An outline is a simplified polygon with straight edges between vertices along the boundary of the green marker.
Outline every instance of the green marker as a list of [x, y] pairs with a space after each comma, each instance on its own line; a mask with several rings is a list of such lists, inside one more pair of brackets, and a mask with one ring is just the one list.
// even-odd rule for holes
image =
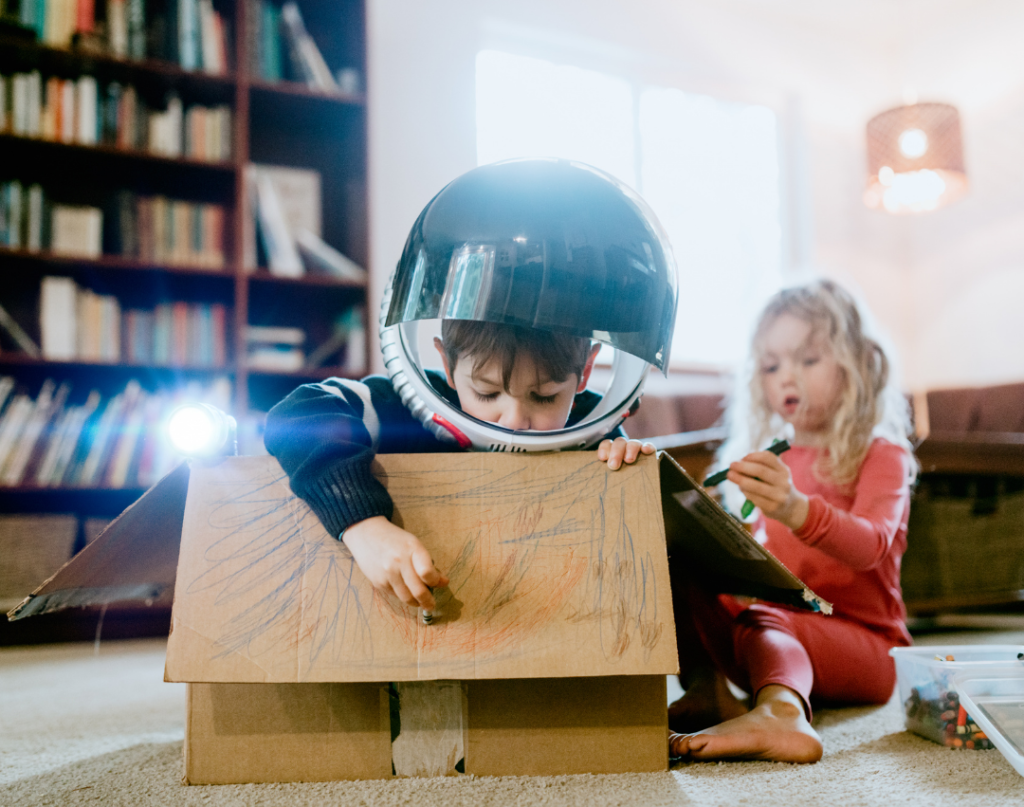
[[[775, 439], [772, 443], [766, 450], [777, 456], [790, 449], [790, 444], [785, 440]], [[717, 485], [726, 480], [728, 469], [726, 469], [715, 474], [705, 479], [703, 487], [711, 487]], [[745, 519], [753, 512], [755, 505], [749, 500], [746, 499], [741, 509], [741, 517]]]

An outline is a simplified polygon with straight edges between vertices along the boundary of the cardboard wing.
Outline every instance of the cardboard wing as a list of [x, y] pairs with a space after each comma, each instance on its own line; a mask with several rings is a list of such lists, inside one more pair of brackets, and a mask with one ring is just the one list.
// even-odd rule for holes
[[661, 482], [664, 522], [670, 553], [681, 553], [694, 563], [699, 572], [699, 579], [711, 589], [718, 592], [751, 597], [828, 614], [832, 613], [832, 605], [819, 597], [781, 563], [744, 528], [743, 524], [727, 512], [667, 454], [661, 454]]
[[125, 510], [94, 540], [8, 614], [10, 620], [66, 609], [129, 600], [170, 603], [177, 564], [182, 521], [189, 480], [189, 466], [185, 462], [162, 479]]
[[193, 468], [185, 514], [166, 669], [166, 680], [194, 682], [347, 682], [670, 674], [678, 669], [657, 461], [652, 457], [613, 473], [589, 454], [513, 455], [469, 453], [442, 455], [380, 455], [373, 466], [395, 503], [394, 521], [420, 538], [451, 583], [435, 593], [439, 602], [432, 624], [424, 624], [419, 612], [372, 588], [341, 541], [328, 534], [306, 504], [295, 497], [280, 466], [270, 457], [232, 459], [211, 468]]

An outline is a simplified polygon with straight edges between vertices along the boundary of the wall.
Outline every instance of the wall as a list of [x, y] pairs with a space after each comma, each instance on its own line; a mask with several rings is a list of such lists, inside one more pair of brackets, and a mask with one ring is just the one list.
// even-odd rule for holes
[[[682, 2], [675, 0], [516, 0], [371, 0], [368, 7], [370, 126], [371, 263], [376, 301], [418, 212], [447, 181], [475, 166], [474, 60], [477, 50], [515, 40], [530, 55], [572, 52], [578, 64], [612, 72], [640, 74], [686, 90], [769, 98], [799, 125], [800, 138], [787, 170], [804, 208], [792, 211], [789, 251], [796, 274], [811, 267], [858, 288], [898, 347], [908, 388], [937, 387], [1024, 379], [1024, 339], [1019, 339], [1016, 308], [1024, 301], [1023, 183], [1024, 65], [1015, 59], [1024, 29], [1024, 6], [1011, 0], [936, 0], [927, 4], [873, 0], [854, 4], [817, 0]], [[898, 104], [910, 88], [924, 100], [946, 100], [962, 108], [972, 192], [966, 201], [925, 216], [899, 218], [866, 209], [861, 202], [864, 165], [863, 126], [873, 114]]]

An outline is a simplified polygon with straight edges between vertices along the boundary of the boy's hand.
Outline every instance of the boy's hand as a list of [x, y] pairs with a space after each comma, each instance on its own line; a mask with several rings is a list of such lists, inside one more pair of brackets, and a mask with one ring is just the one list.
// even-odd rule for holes
[[642, 443], [636, 440], [628, 440], [620, 436], [614, 440], [605, 440], [600, 443], [597, 450], [598, 460], [602, 462], [606, 461], [610, 470], [617, 470], [623, 463], [630, 464], [635, 462], [640, 454], [653, 454], [655, 450], [653, 443]]
[[803, 526], [809, 511], [809, 498], [794, 487], [789, 467], [776, 455], [768, 451], [758, 451], [747, 455], [741, 460], [730, 464], [727, 478], [738, 486], [745, 496], [767, 516], [781, 522], [794, 531]]
[[359, 568], [376, 589], [393, 595], [407, 605], [431, 610], [437, 605], [429, 587], [447, 586], [449, 579], [436, 569], [429, 553], [416, 536], [393, 524], [381, 515], [351, 525], [343, 534], [343, 541], [351, 552]]

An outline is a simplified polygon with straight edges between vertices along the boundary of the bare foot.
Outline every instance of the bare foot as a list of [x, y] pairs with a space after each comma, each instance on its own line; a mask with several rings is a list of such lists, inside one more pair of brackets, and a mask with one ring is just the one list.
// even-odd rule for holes
[[[747, 713], [695, 734], [670, 734], [671, 755], [696, 760], [749, 759], [804, 763], [816, 762], [822, 757], [823, 748], [821, 740], [806, 718], [802, 704], [795, 694], [786, 690], [792, 697], [762, 697], [764, 691], [758, 695], [758, 705]], [[785, 689], [780, 687], [766, 687], [766, 689]]]
[[669, 726], [671, 731], [686, 734], [697, 732], [740, 716], [748, 712], [747, 702], [735, 697], [729, 687], [726, 677], [712, 668], [708, 668], [698, 672], [689, 683], [683, 696], [670, 705], [668, 710]]

